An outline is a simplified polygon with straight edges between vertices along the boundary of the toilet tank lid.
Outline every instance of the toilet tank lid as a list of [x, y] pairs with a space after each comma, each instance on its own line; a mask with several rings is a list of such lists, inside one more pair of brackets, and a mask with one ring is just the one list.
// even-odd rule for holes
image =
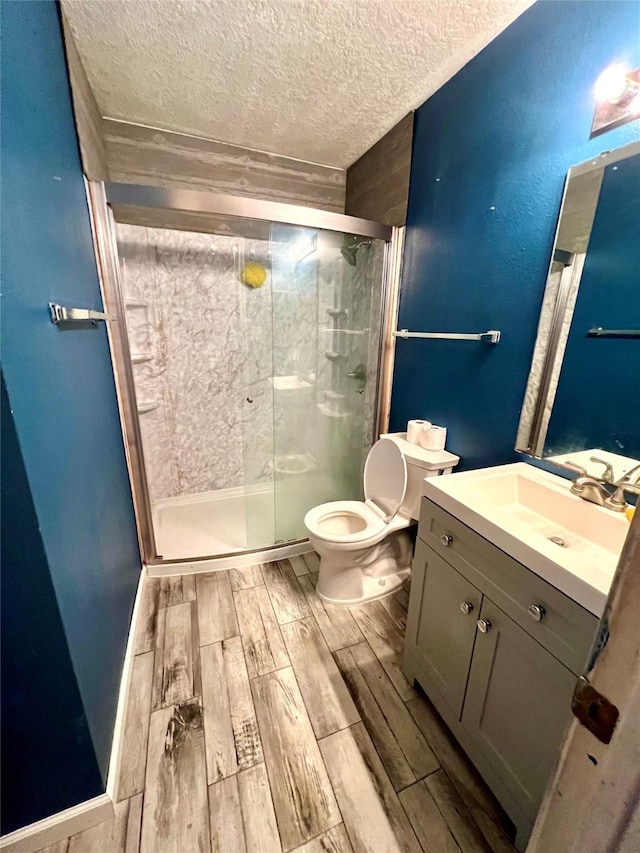
[[438, 470], [445, 468], [453, 467], [458, 464], [460, 457], [446, 450], [438, 451], [433, 451], [427, 450], [418, 445], [411, 443], [407, 441], [406, 432], [384, 434], [379, 437], [390, 439], [396, 443], [402, 451], [407, 461], [421, 468], [428, 470]]

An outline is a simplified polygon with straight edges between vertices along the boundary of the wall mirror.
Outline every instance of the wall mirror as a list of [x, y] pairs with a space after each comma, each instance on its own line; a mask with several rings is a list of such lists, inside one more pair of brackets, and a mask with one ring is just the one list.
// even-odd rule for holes
[[623, 471], [640, 458], [640, 140], [569, 169], [538, 326], [537, 337], [516, 440], [516, 450], [562, 464], [567, 458], [586, 467], [596, 451]]

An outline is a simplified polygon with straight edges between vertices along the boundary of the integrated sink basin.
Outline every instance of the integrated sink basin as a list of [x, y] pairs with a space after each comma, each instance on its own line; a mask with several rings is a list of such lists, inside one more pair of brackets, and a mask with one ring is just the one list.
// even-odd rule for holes
[[524, 463], [516, 463], [424, 480], [422, 494], [456, 517], [504, 551], [597, 616], [602, 614], [617, 563], [629, 526], [624, 514], [616, 513], [587, 502], [569, 493], [570, 481]]

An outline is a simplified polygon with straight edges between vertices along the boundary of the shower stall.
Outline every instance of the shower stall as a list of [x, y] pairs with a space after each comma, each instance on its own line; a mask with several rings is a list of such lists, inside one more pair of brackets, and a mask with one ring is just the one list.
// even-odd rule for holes
[[88, 190], [109, 329], [120, 407], [143, 556], [147, 564], [168, 564], [171, 571], [180, 571], [180, 563], [231, 566], [308, 551], [303, 520], [307, 509], [328, 500], [362, 498], [362, 472], [366, 455], [384, 420], [385, 401], [380, 395], [380, 372], [391, 338], [384, 326], [396, 293], [401, 231], [375, 223], [313, 209], [205, 193], [125, 185], [88, 183]]

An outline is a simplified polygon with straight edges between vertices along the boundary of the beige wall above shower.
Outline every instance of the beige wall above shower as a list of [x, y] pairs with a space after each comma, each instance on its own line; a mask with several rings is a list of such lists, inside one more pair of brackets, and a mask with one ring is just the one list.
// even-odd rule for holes
[[340, 213], [344, 212], [346, 175], [344, 170], [314, 164], [264, 152], [181, 134], [103, 118], [102, 123], [109, 177], [111, 181], [209, 191], [307, 206]]
[[350, 215], [379, 222], [393, 226], [401, 226], [406, 223], [409, 189], [413, 135], [414, 113], [409, 113], [347, 170], [345, 212]]

